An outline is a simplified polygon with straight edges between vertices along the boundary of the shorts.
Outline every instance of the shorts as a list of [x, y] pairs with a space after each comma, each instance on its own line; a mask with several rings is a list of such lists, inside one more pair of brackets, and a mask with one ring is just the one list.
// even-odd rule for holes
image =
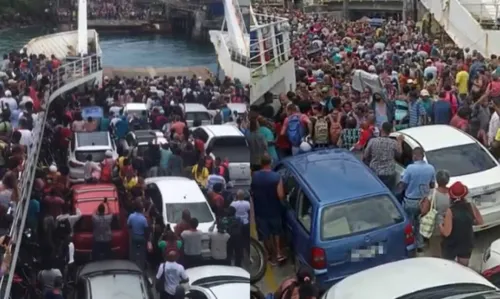
[[470, 259], [472, 253], [473, 247], [466, 246], [455, 248], [449, 248], [449, 247], [442, 244], [441, 250], [441, 254], [443, 259], [451, 260], [455, 260], [457, 258], [466, 259]]
[[262, 241], [269, 239], [272, 236], [278, 236], [282, 234], [283, 230], [281, 218], [278, 216], [279, 217], [259, 218], [255, 217], [256, 226], [259, 240]]

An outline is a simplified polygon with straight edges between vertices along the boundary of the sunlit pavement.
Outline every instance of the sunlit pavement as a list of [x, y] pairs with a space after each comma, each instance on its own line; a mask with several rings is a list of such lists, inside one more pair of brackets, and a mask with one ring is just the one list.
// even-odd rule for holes
[[[294, 267], [290, 262], [285, 265], [272, 267], [268, 266], [266, 274], [262, 280], [257, 285], [262, 292], [265, 293], [274, 292], [282, 280], [294, 274]], [[472, 255], [470, 265], [474, 270], [479, 271], [484, 250], [487, 249], [494, 240], [500, 238], [500, 227], [496, 227], [476, 234], [475, 244], [475, 248]], [[426, 256], [425, 251], [421, 256]]]

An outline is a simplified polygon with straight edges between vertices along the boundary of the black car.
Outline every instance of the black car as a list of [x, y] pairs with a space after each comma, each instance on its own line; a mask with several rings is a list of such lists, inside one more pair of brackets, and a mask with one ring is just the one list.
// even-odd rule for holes
[[104, 261], [92, 262], [85, 265], [78, 270], [77, 277], [75, 295], [75, 299], [123, 298], [146, 299], [154, 299], [152, 291], [152, 287], [146, 275], [135, 263], [125, 260], [106, 260]]

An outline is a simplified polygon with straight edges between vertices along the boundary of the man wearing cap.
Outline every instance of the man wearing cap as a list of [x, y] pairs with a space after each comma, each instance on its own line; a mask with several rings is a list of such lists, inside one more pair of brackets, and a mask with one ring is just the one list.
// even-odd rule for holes
[[[409, 105], [408, 109], [409, 121], [409, 127], [415, 127], [427, 124], [426, 123], [426, 111], [423, 105], [418, 99], [418, 95], [417, 91], [411, 91], [409, 94]], [[430, 94], [425, 89], [421, 91], [421, 96], [427, 96]]]

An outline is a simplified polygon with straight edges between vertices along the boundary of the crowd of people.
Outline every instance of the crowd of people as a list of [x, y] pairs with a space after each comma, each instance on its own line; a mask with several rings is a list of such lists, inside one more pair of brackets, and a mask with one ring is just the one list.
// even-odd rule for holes
[[[182, 103], [201, 103], [213, 109], [220, 109], [219, 123], [230, 121], [241, 127], [246, 121], [230, 112], [228, 117], [223, 116], [229, 101], [246, 101], [247, 92], [238, 80], [226, 79], [222, 81], [209, 79], [165, 76], [152, 78], [103, 78], [102, 86], [86, 86], [83, 91], [74, 90], [54, 100], [45, 112], [49, 114], [37, 171], [29, 205], [26, 226], [39, 248], [32, 256], [40, 256], [41, 267], [29, 269], [39, 272], [37, 282], [47, 299], [61, 293], [61, 276], [64, 290], [68, 276], [75, 276], [75, 246], [72, 241], [72, 235], [82, 216], [75, 207], [69, 175], [67, 152], [75, 132], [109, 132], [117, 144], [118, 160], [108, 150], [103, 161], [96, 161], [90, 155], [83, 166], [85, 184], [114, 183], [119, 191], [121, 202], [129, 215], [127, 222], [131, 240], [129, 251], [130, 259], [145, 269], [153, 267], [158, 269], [157, 280], [166, 287], [159, 289], [162, 298], [173, 298], [176, 287], [186, 279], [185, 274], [170, 278], [172, 269], [184, 273], [182, 269], [207, 264], [217, 264], [243, 266], [244, 254], [249, 245], [249, 216], [250, 204], [244, 190], [230, 190], [229, 171], [225, 157], [213, 157], [205, 153], [203, 141], [192, 135], [186, 123]], [[63, 63], [53, 56], [19, 54], [12, 52], [5, 55], [0, 66], [0, 101], [2, 109], [0, 127], [0, 166], [3, 176], [0, 193], [0, 229], [7, 235], [12, 224], [12, 216], [20, 198], [18, 182], [35, 137], [32, 132], [50, 83], [50, 74]], [[163, 204], [155, 202], [145, 183], [145, 178], [162, 175], [191, 177], [198, 182], [216, 218], [208, 233], [198, 230], [198, 220], [187, 210], [182, 211], [182, 220], [174, 226], [166, 225], [158, 207]], [[113, 219], [105, 199], [92, 217], [93, 235], [92, 260], [108, 259], [113, 257], [111, 253], [112, 225]], [[162, 145], [150, 143], [145, 153], [139, 154], [122, 146], [125, 135], [136, 130], [155, 130], [163, 132], [168, 142]], [[124, 113], [124, 105], [134, 102], [146, 103], [150, 112], [141, 115]], [[101, 106], [104, 114], [99, 119], [83, 118], [82, 111], [88, 106]], [[209, 235], [210, 258], [201, 257], [203, 235]], [[7, 250], [1, 270], [5, 275], [10, 264], [10, 246], [1, 242]], [[138, 256], [147, 257], [147, 260], [137, 260]]]
[[[435, 39], [427, 27], [412, 21], [362, 19], [357, 21], [335, 20], [322, 15], [304, 14], [300, 11], [265, 7], [254, 7], [257, 11], [290, 19], [291, 53], [296, 63], [296, 91], [280, 94], [281, 108], [277, 111], [260, 107], [251, 107], [249, 123], [249, 139], [253, 177], [251, 190], [255, 208], [255, 218], [267, 221], [256, 221], [259, 236], [266, 246], [274, 265], [286, 260], [285, 244], [280, 200], [285, 197], [282, 179], [270, 166], [284, 157], [325, 148], [343, 148], [355, 152], [399, 198], [413, 225], [419, 253], [428, 247], [427, 255], [455, 260], [467, 267], [474, 246], [472, 226], [483, 224], [483, 218], [473, 203], [468, 201], [468, 187], [459, 181], [449, 185], [450, 175], [447, 169], [436, 169], [424, 160], [425, 153], [421, 147], [413, 149], [411, 165], [407, 166], [401, 180], [397, 181], [396, 167], [397, 159], [401, 153], [404, 137], [386, 138], [396, 130], [436, 124], [446, 124], [463, 131], [475, 138], [499, 159], [500, 125], [499, 118], [500, 100], [499, 61], [496, 55], [486, 57], [471, 48], [462, 49], [441, 39]], [[311, 279], [304, 281], [302, 274], [284, 282], [274, 298], [317, 298], [313, 295], [299, 296], [303, 284], [308, 291]], [[431, 205], [437, 210], [434, 229], [423, 238], [420, 232], [420, 219], [428, 213]], [[291, 281], [296, 283], [287, 297], [281, 293]]]

